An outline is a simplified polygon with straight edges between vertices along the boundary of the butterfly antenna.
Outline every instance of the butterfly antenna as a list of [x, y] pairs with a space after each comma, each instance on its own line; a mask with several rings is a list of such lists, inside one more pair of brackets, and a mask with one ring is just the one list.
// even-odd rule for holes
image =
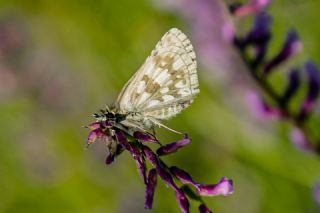
[[106, 105], [106, 111], [109, 112], [110, 112], [110, 109], [108, 105]]

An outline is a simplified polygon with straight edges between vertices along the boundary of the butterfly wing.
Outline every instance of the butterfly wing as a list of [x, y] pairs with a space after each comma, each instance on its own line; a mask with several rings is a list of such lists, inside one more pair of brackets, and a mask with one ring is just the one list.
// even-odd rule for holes
[[173, 28], [166, 33], [157, 44], [155, 48], [142, 66], [123, 88], [117, 100], [117, 107], [120, 113], [127, 114], [134, 112], [139, 114], [146, 119], [153, 120], [162, 120], [171, 118], [180, 112], [191, 104], [195, 96], [199, 93], [197, 72], [196, 69], [197, 65], [195, 59], [196, 57], [189, 39], [180, 30]]

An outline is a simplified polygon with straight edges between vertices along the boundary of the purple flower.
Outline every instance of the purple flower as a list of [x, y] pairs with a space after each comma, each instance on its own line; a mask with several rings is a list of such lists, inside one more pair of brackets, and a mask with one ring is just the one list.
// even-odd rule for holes
[[175, 166], [173, 166], [170, 168], [170, 172], [183, 183], [186, 184], [198, 185], [197, 184], [196, 182], [192, 180], [191, 176], [185, 171]]
[[153, 166], [157, 166], [158, 164], [158, 159], [157, 157], [149, 147], [145, 146], [144, 147], [143, 145], [142, 150], [144, 154]]
[[96, 122], [92, 123], [86, 126], [83, 127], [88, 128], [90, 129], [93, 130], [100, 128], [101, 127], [100, 123], [102, 122]]
[[282, 94], [282, 98], [281, 102], [283, 105], [287, 105], [290, 100], [296, 93], [300, 85], [300, 79], [299, 70], [295, 69], [291, 69], [288, 76], [288, 83], [283, 95]]
[[180, 208], [181, 209], [183, 213], [189, 213], [189, 206], [190, 206], [189, 202], [187, 198], [181, 189], [177, 189], [179, 190], [176, 190], [176, 198], [179, 204]]
[[90, 132], [87, 139], [87, 146], [91, 145], [93, 143], [98, 139], [104, 137], [105, 137], [105, 135], [103, 131], [99, 128], [97, 129], [95, 129]]
[[145, 209], [151, 209], [152, 207], [154, 194], [157, 183], [157, 174], [155, 169], [151, 169], [149, 172], [147, 180], [147, 185], [145, 193]]
[[161, 166], [159, 165], [157, 165], [156, 168], [156, 170], [158, 174], [165, 183], [176, 191], [179, 190], [179, 189], [175, 183], [174, 182], [172, 175]]
[[264, 68], [264, 73], [267, 74], [271, 72], [275, 67], [279, 65], [290, 57], [296, 54], [302, 47], [301, 41], [300, 43], [297, 33], [295, 32], [297, 31], [291, 30], [287, 33], [287, 36], [284, 44], [282, 48], [279, 53], [266, 64]]
[[108, 165], [114, 162], [115, 158], [115, 157], [114, 153], [112, 153], [110, 152], [107, 156], [105, 162], [107, 165]]
[[109, 153], [106, 158], [105, 162], [107, 165], [113, 163], [115, 159], [116, 156], [120, 155], [123, 151], [124, 150], [122, 146], [119, 143], [118, 145], [117, 143], [116, 148], [114, 151], [110, 149], [109, 148]]
[[250, 31], [247, 35], [243, 40], [237, 38], [236, 37], [234, 41], [236, 45], [240, 48], [244, 48], [249, 45], [253, 45], [254, 46], [255, 54], [254, 58], [251, 63], [252, 68], [256, 67], [263, 62], [264, 59], [266, 54], [267, 48], [268, 43], [271, 37], [270, 27], [272, 19], [270, 15], [266, 13], [263, 12], [258, 14], [255, 18], [255, 20], [253, 26]]
[[146, 175], [147, 169], [144, 157], [143, 156], [140, 152], [138, 148], [133, 145], [130, 146], [132, 146], [131, 151], [132, 149], [131, 154], [135, 160], [139, 173], [145, 184], [147, 184], [147, 177]]
[[245, 38], [244, 39], [244, 44], [247, 44], [266, 45], [269, 40], [270, 40], [271, 36], [270, 27], [272, 19], [270, 15], [266, 13], [259, 13], [255, 18], [255, 20], [252, 28]]
[[199, 207], [199, 212], [202, 213], [214, 213], [209, 209], [203, 204], [202, 203]]
[[318, 205], [320, 205], [320, 182], [319, 182], [315, 184], [314, 189], [314, 193], [313, 191], [314, 195], [314, 198]]
[[306, 137], [306, 136], [300, 128], [295, 127], [290, 133], [290, 138], [294, 145], [301, 150], [306, 151], [312, 151], [312, 147], [313, 148], [309, 141]]
[[283, 115], [283, 114], [280, 109], [273, 107], [266, 103], [262, 98], [257, 92], [252, 90], [247, 92], [247, 97], [246, 95], [248, 105], [251, 109], [251, 111], [257, 118], [262, 119], [266, 118], [275, 119], [281, 118]]
[[136, 131], [135, 133], [134, 131], [133, 137], [136, 139], [141, 141], [155, 143], [159, 143], [157, 139], [152, 135], [147, 133], [139, 132], [141, 131]]
[[263, 10], [270, 2], [270, 0], [250, 0], [249, 2], [243, 5], [239, 6], [234, 9], [233, 14], [237, 16], [244, 16], [249, 15], [255, 13], [257, 13]]
[[305, 119], [311, 110], [319, 94], [320, 84], [320, 74], [318, 69], [315, 64], [311, 61], [307, 61], [304, 66], [306, 72], [308, 77], [308, 86], [309, 86], [307, 95], [301, 106], [299, 117], [300, 121]]
[[222, 195], [226, 196], [232, 194], [234, 190], [233, 189], [233, 182], [227, 178], [225, 177], [224, 177], [216, 184], [206, 185], [202, 184], [197, 186], [197, 188], [199, 195], [206, 196], [213, 196]]
[[202, 184], [195, 182], [187, 172], [175, 166], [174, 166], [170, 168], [170, 172], [183, 183], [186, 184], [190, 184], [194, 186], [197, 190], [198, 194], [204, 196], [211, 196], [222, 195], [226, 196], [232, 193], [233, 193], [233, 185], [232, 181], [225, 177], [224, 177], [220, 180], [218, 184], [212, 184], [208, 185]]
[[170, 154], [177, 151], [181, 148], [185, 146], [191, 142], [191, 139], [187, 137], [189, 136], [186, 133], [184, 137], [184, 138], [178, 141], [165, 145], [161, 147], [157, 150], [157, 154], [160, 156]]
[[122, 131], [118, 130], [116, 132], [116, 139], [122, 147], [130, 152], [131, 152], [131, 147], [126, 138], [124, 133]]

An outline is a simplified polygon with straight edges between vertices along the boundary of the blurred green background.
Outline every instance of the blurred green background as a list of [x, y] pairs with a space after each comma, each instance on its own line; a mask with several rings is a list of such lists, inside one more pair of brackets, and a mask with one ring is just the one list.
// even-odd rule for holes
[[[150, 1], [136, 0], [101, 1], [77, 0], [63, 0], [7, 1], [1, 0], [0, 5], [0, 190], [0, 212], [88, 212], [127, 213], [154, 212], [161, 213], [180, 212], [173, 192], [160, 181], [156, 192], [153, 210], [144, 210], [144, 185], [137, 173], [135, 164], [128, 153], [123, 153], [110, 167], [103, 164], [108, 149], [102, 144], [96, 144], [88, 150], [84, 149], [88, 130], [80, 127], [93, 121], [91, 114], [114, 100], [123, 85], [140, 66], [162, 35], [172, 27], [178, 27], [191, 37], [188, 24], [174, 13], [158, 9]], [[215, 72], [205, 73], [200, 63], [199, 73], [201, 93], [192, 106], [166, 125], [189, 134], [194, 141], [176, 154], [163, 159], [170, 165], [176, 165], [188, 170], [197, 181], [207, 183], [217, 182], [224, 175], [234, 180], [235, 193], [228, 197], [218, 197], [205, 199], [211, 209], [215, 212], [241, 213], [272, 212], [320, 212], [312, 196], [312, 188], [315, 182], [320, 179], [320, 159], [296, 149], [287, 138], [287, 124], [271, 121], [256, 121], [248, 111], [242, 113], [251, 118], [244, 122], [232, 106], [225, 103], [224, 89], [203, 80]], [[275, 19], [273, 30], [275, 46], [280, 44], [289, 25], [299, 30], [305, 48], [302, 57], [312, 57], [320, 64], [319, 1], [283, 0], [274, 2], [269, 10]], [[159, 137], [164, 143], [176, 140], [179, 136], [159, 129]], [[197, 204], [193, 202], [191, 212], [197, 212]]]

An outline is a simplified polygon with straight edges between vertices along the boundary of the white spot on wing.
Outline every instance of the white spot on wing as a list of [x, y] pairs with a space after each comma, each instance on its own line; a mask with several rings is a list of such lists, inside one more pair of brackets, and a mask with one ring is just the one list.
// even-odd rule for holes
[[140, 96], [138, 101], [137, 104], [140, 104], [144, 102], [149, 98], [151, 94], [146, 92], [144, 92], [144, 94], [143, 92], [141, 96]]
[[191, 93], [190, 89], [186, 88], [179, 90], [178, 93], [179, 94], [183, 97], [186, 96], [190, 95]]
[[174, 97], [170, 95], [165, 95], [162, 97], [165, 102], [170, 101], [174, 99]]
[[157, 77], [157, 78], [153, 80], [161, 85], [170, 77], [170, 75], [167, 70], [163, 70]]
[[144, 90], [146, 85], [145, 81], [140, 81], [137, 87], [137, 93], [141, 94]]
[[184, 64], [185, 63], [181, 60], [183, 59], [178, 59], [180, 60], [176, 60], [172, 65], [173, 65], [173, 69], [176, 70], [180, 69]]
[[158, 105], [160, 102], [159, 100], [151, 100], [148, 104], [147, 106], [150, 107]]
[[175, 84], [175, 87], [178, 88], [183, 88], [185, 86], [181, 80]]
[[169, 92], [169, 88], [167, 87], [165, 87], [161, 89], [160, 88], [160, 92], [163, 94], [164, 94]]

